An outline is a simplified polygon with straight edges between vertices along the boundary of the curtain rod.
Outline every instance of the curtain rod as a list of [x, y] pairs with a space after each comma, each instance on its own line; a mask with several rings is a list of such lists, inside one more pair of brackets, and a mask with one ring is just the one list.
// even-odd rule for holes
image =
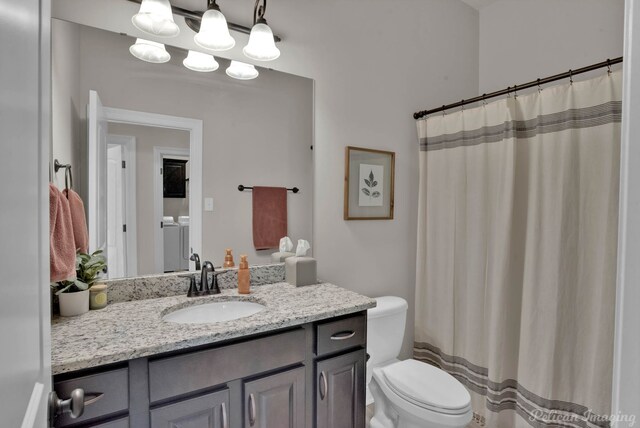
[[420, 111], [413, 114], [413, 118], [417, 120], [426, 116], [432, 114], [474, 103], [486, 100], [492, 98], [507, 95], [518, 90], [522, 90], [538, 86], [567, 78], [572, 79], [573, 76], [606, 67], [610, 67], [623, 62], [623, 57], [619, 57], [614, 59], [608, 59], [605, 61], [581, 68], [552, 76], [543, 79], [539, 79], [521, 85], [517, 85], [498, 91], [450, 104], [437, 108], [429, 110]]

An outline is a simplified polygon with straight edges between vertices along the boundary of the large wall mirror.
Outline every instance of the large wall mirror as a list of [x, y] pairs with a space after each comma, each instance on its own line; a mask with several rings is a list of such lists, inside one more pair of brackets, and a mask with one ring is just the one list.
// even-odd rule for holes
[[[129, 47], [136, 42], [135, 38], [58, 19], [52, 19], [52, 132], [51, 165], [55, 160], [71, 166], [74, 189], [83, 199], [87, 213], [90, 250], [103, 249], [107, 252], [110, 279], [195, 269], [190, 255], [197, 252], [202, 260], [211, 260], [216, 267], [222, 265], [226, 248], [232, 248], [237, 262], [240, 254], [247, 254], [252, 265], [269, 263], [272, 250], [256, 250], [253, 244], [251, 191], [239, 191], [238, 186], [298, 187], [301, 191], [287, 195], [288, 235], [293, 239], [312, 239], [312, 199], [313, 83], [310, 79], [258, 67], [259, 78], [244, 81], [232, 79], [224, 73], [229, 61], [216, 57], [221, 66], [217, 71], [205, 73], [192, 71], [183, 66], [186, 50], [166, 45], [171, 61], [160, 64], [144, 62], [130, 54]], [[66, 186], [62, 169], [52, 174], [52, 182], [62, 189]]]

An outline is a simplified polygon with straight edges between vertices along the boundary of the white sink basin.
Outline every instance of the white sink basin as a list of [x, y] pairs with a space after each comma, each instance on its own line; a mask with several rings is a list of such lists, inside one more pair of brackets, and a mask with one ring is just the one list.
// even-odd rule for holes
[[264, 310], [265, 306], [257, 303], [244, 301], [222, 301], [192, 306], [171, 312], [163, 317], [163, 321], [186, 324], [212, 323], [228, 321], [250, 316]]

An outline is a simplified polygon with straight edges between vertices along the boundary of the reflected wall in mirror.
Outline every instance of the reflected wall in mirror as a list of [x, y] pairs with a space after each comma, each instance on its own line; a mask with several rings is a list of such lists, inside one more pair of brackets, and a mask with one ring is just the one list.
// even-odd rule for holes
[[[252, 196], [250, 191], [238, 192], [237, 185], [256, 186], [299, 187], [300, 193], [287, 195], [288, 233], [292, 239], [312, 239], [312, 166], [313, 82], [309, 79], [261, 68], [259, 78], [251, 81], [237, 81], [223, 74], [229, 61], [217, 57], [222, 72], [200, 73], [186, 69], [182, 64], [187, 51], [166, 46], [173, 59], [164, 64], [151, 64], [138, 60], [129, 53], [129, 46], [136, 41], [130, 37], [55, 19], [52, 23], [52, 158], [72, 165], [75, 187], [87, 206], [91, 249], [105, 248], [111, 278], [194, 269], [187, 260], [193, 251], [199, 253], [201, 260], [211, 260], [216, 267], [222, 265], [226, 248], [232, 248], [236, 257], [247, 253], [252, 264], [269, 263], [272, 250], [254, 250], [252, 229]], [[165, 193], [164, 162], [185, 166], [172, 168], [172, 186], [181, 189], [177, 176], [184, 173], [184, 193]], [[64, 174], [62, 170], [53, 176], [53, 183], [64, 188]], [[199, 128], [200, 135], [187, 125], [174, 125], [180, 120]], [[93, 105], [90, 91], [95, 92]]]

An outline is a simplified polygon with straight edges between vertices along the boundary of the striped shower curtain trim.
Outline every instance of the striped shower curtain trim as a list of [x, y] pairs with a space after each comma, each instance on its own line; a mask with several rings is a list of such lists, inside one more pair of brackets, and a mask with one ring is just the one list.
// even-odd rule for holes
[[621, 122], [622, 114], [622, 101], [611, 101], [603, 104], [577, 109], [573, 109], [546, 115], [540, 115], [535, 118], [527, 120], [514, 120], [495, 125], [472, 130], [466, 130], [454, 133], [430, 137], [419, 138], [420, 150], [425, 151], [447, 149], [464, 146], [473, 146], [486, 143], [499, 142], [507, 138], [518, 138], [523, 139], [532, 137], [539, 134], [554, 133], [571, 129], [581, 129]]
[[414, 342], [414, 359], [428, 363], [446, 371], [458, 379], [468, 388], [476, 393], [486, 397], [486, 407], [493, 412], [499, 412], [503, 410], [514, 410], [534, 428], [590, 428], [594, 427], [603, 428], [610, 427], [610, 422], [601, 416], [594, 414], [586, 407], [580, 404], [557, 400], [549, 400], [539, 396], [526, 389], [514, 379], [508, 379], [498, 383], [490, 380], [488, 376], [489, 369], [474, 364], [463, 358], [446, 354], [437, 347], [427, 343]]

